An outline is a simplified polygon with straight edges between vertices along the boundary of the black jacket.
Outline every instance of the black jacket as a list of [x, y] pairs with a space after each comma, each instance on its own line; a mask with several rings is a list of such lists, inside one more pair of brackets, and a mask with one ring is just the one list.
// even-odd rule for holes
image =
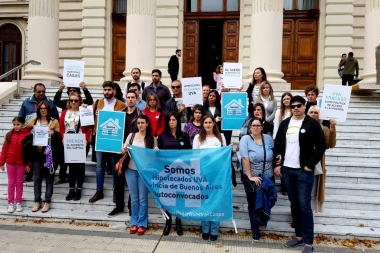
[[146, 87], [145, 88], [142, 94], [142, 100], [146, 101], [147, 103], [150, 102], [146, 100], [147, 96], [151, 93], [154, 93], [157, 95], [160, 103], [160, 106], [163, 110], [165, 107], [165, 105], [167, 101], [171, 98], [171, 94], [169, 88], [163, 84], [161, 82], [157, 87], [155, 92], [154, 91], [153, 83]]
[[[307, 167], [314, 170], [315, 166], [321, 159], [326, 149], [325, 137], [319, 122], [312, 118], [306, 115], [303, 121], [301, 126], [301, 130], [299, 133], [300, 157], [300, 162], [301, 168]], [[281, 122], [276, 136], [275, 142], [274, 157], [277, 157], [280, 153], [282, 157], [281, 167], [283, 165], [285, 157], [286, 143], [286, 135], [291, 117], [289, 117]]]
[[172, 55], [168, 63], [168, 70], [170, 74], [174, 75], [178, 75], [179, 69], [179, 60], [177, 56], [176, 55]]
[[[178, 108], [177, 103], [175, 100], [174, 96], [168, 100], [165, 105], [165, 115], [167, 115], [171, 112], [178, 112]], [[188, 121], [190, 118], [192, 113], [191, 108], [192, 107], [185, 107], [187, 108], [185, 110]]]
[[249, 102], [248, 105], [248, 111], [249, 113], [253, 113], [252, 110], [253, 110], [253, 106], [252, 102], [253, 102], [252, 92], [254, 88], [255, 85], [250, 83], [248, 87], [246, 92], [247, 92]]
[[[58, 90], [55, 95], [53, 100], [55, 105], [58, 107], [62, 109], [66, 109], [67, 105], [68, 99], [62, 99], [61, 101], [62, 93], [62, 92]], [[92, 105], [93, 103], [94, 102], [90, 92], [89, 92], [88, 89], [84, 90], [83, 89], [85, 96], [85, 100], [84, 98], [83, 103], [88, 105]]]

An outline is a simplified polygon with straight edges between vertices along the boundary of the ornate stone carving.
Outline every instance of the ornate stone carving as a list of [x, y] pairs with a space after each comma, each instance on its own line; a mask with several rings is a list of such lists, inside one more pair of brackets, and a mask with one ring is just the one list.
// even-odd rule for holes
[[59, 0], [30, 0], [29, 3], [29, 17], [35, 17], [33, 16], [40, 17], [46, 17], [56, 19], [58, 19], [59, 15]]
[[272, 11], [277, 12], [283, 12], [283, 0], [252, 0], [252, 13], [256, 13]]
[[379, 11], [380, 9], [380, 0], [367, 0], [366, 3], [366, 13], [369, 13], [375, 11]]
[[131, 15], [135, 14], [144, 15], [155, 16], [156, 8], [156, 1], [154, 0], [128, 0], [127, 3], [127, 15]]

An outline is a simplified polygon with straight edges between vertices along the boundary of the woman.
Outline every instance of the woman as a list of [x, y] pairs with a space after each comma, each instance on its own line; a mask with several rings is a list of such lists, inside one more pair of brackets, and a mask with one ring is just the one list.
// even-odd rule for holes
[[[181, 149], [192, 149], [192, 146], [190, 142], [190, 137], [186, 133], [181, 131], [181, 114], [177, 112], [171, 112], [167, 117], [164, 132], [159, 135], [158, 140], [158, 149], [168, 149], [172, 150]], [[166, 225], [163, 232], [163, 235], [169, 235], [172, 223], [172, 217], [170, 213], [166, 212], [169, 218], [166, 221]], [[175, 230], [179, 236], [183, 235], [183, 231], [181, 222], [181, 218], [176, 218], [176, 225]]]
[[222, 65], [218, 65], [215, 72], [213, 72], [213, 78], [217, 85], [216, 84], [216, 88], [219, 94], [221, 94], [222, 90], [223, 80], [223, 67]]
[[281, 105], [279, 109], [277, 109], [273, 123], [274, 125], [273, 135], [273, 139], [275, 139], [278, 129], [279, 125], [282, 121], [283, 120], [291, 116], [291, 114], [290, 101], [293, 96], [292, 95], [290, 92], [285, 92], [281, 97]]
[[[319, 164], [317, 164], [315, 170], [314, 169], [315, 174], [315, 178], [314, 183], [312, 194], [312, 207], [315, 212], [323, 212], [323, 206], [325, 199], [325, 183], [326, 177], [325, 158], [324, 154]], [[319, 119], [320, 107], [314, 105], [309, 108], [308, 115], [313, 118], [320, 122], [325, 136], [326, 146], [329, 148], [334, 148], [336, 144], [336, 129], [335, 127], [337, 122], [333, 119], [330, 120], [330, 127], [322, 126], [322, 120]]]
[[[51, 198], [53, 193], [53, 189], [54, 173], [52, 175], [49, 171], [44, 165], [46, 161], [46, 157], [44, 154], [45, 147], [41, 146], [37, 146], [35, 149], [35, 154], [33, 155], [34, 187], [35, 204], [33, 208], [32, 207], [32, 212], [37, 212], [41, 207], [41, 201], [42, 203], [41, 194], [42, 180], [46, 177], [46, 188], [44, 204], [42, 211], [44, 213], [49, 211], [50, 207]], [[52, 113], [50, 105], [48, 101], [41, 101], [37, 107], [37, 117], [31, 120], [26, 127], [27, 129], [32, 130], [36, 126], [45, 126], [49, 127], [49, 133], [51, 137], [56, 131], [60, 136], [60, 128], [59, 123], [57, 119], [52, 118]], [[57, 151], [53, 155], [59, 155]]]
[[248, 191], [245, 185], [246, 196], [248, 203], [248, 209], [251, 223], [252, 237], [254, 241], [258, 242], [260, 238], [260, 234], [259, 227], [265, 224], [259, 223], [258, 216], [259, 214], [256, 210], [255, 204], [257, 191], [264, 181], [262, 175], [264, 175], [270, 180], [273, 176], [273, 168], [272, 164], [274, 143], [272, 138], [266, 134], [262, 134], [263, 125], [263, 121], [259, 118], [254, 117], [249, 124], [251, 134], [243, 136], [241, 140], [240, 139], [239, 151], [242, 158], [242, 165], [243, 169], [242, 180], [248, 180], [255, 183], [255, 187], [256, 191]]
[[255, 69], [253, 74], [252, 81], [249, 85], [246, 92], [247, 92], [249, 101], [248, 110], [249, 114], [249, 118], [251, 118], [253, 117], [252, 108], [255, 103], [253, 103], [253, 100], [258, 96], [260, 87], [262, 82], [265, 81], [267, 81], [267, 77], [266, 73], [264, 69], [260, 67], [259, 67]]
[[254, 104], [258, 103], [262, 103], [264, 105], [266, 118], [264, 119], [268, 126], [268, 134], [272, 135], [273, 133], [273, 122], [277, 108], [277, 102], [274, 96], [273, 90], [271, 84], [267, 81], [263, 81], [260, 87], [259, 95], [254, 100]]
[[[195, 137], [193, 143], [193, 149], [214, 148], [222, 147], [227, 145], [223, 134], [220, 133], [218, 127], [216, 126], [216, 122], [215, 118], [210, 115], [207, 115], [202, 118], [201, 122], [201, 126], [199, 132]], [[202, 221], [202, 238], [207, 241], [210, 237], [211, 242], [217, 240], [219, 234], [219, 230], [220, 222], [216, 221]]]
[[190, 119], [188, 123], [185, 124], [184, 128], [184, 132], [189, 135], [191, 144], [192, 146], [195, 135], [198, 134], [200, 126], [201, 126], [201, 120], [205, 114], [204, 106], [196, 104], [193, 108], [192, 114]]
[[264, 125], [262, 131], [263, 134], [268, 134], [269, 130], [269, 124], [266, 122], [265, 121], [266, 115], [264, 105], [261, 103], [257, 103], [253, 105], [252, 109], [253, 113], [253, 117], [259, 118], [265, 123], [263, 123]]
[[147, 99], [146, 108], [143, 109], [143, 113], [149, 118], [150, 124], [150, 128], [151, 126], [153, 136], [157, 138], [164, 130], [165, 120], [164, 116], [164, 112], [160, 107], [160, 105], [158, 97], [155, 93], [152, 93], [148, 95], [146, 99]]
[[125, 103], [126, 101], [124, 97], [120, 87], [118, 83], [113, 83], [114, 87], [114, 97], [119, 100]]
[[[65, 134], [85, 134], [86, 145], [89, 138], [92, 126], [81, 126], [80, 119], [80, 115], [79, 108], [83, 102], [82, 97], [77, 93], [70, 93], [67, 105], [67, 109], [62, 112], [60, 120], [60, 131], [63, 138], [64, 138]], [[70, 163], [69, 166], [69, 192], [66, 198], [67, 201], [72, 200], [77, 201], [81, 199], [82, 188], [85, 176], [85, 163]], [[75, 183], [78, 185], [75, 191]]]
[[[147, 229], [148, 215], [148, 190], [143, 180], [140, 176], [138, 172], [135, 164], [132, 158], [128, 162], [128, 167], [125, 172], [125, 176], [128, 186], [129, 192], [131, 199], [131, 207], [132, 213], [130, 221], [131, 228], [130, 229], [130, 234], [134, 234], [143, 235]], [[156, 140], [152, 134], [152, 129], [150, 125], [149, 119], [145, 114], [141, 114], [137, 116], [136, 121], [138, 132], [129, 134], [124, 144], [122, 151], [123, 156], [127, 151], [129, 144], [139, 147], [152, 149], [158, 146], [157, 145]]]

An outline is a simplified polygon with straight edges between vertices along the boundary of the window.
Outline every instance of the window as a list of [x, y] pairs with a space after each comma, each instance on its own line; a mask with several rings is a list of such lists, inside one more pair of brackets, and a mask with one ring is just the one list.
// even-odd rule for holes
[[302, 10], [317, 9], [317, 0], [284, 0], [284, 9], [287, 10]]
[[[21, 64], [21, 44], [22, 38], [21, 34], [19, 30], [16, 26], [11, 24], [8, 24], [0, 27], [0, 73], [5, 73], [16, 67]], [[11, 81], [17, 79], [17, 71], [15, 73], [7, 77], [0, 81]]]
[[239, 6], [240, 0], [185, 0], [185, 11], [188, 12], [220, 12], [239, 11]]
[[127, 7], [127, 0], [115, 0], [115, 4], [114, 11], [115, 9], [114, 13], [122, 14], [126, 13]]

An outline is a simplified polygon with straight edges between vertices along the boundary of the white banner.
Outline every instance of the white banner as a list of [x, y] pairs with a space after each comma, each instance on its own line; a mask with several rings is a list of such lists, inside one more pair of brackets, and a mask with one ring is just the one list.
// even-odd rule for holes
[[91, 105], [90, 105], [85, 108], [82, 106], [79, 107], [80, 114], [80, 118], [81, 126], [87, 126], [94, 125], [94, 118], [93, 109]]
[[194, 104], [199, 104], [203, 105], [202, 86], [202, 81], [201, 77], [194, 77], [190, 78], [182, 78], [181, 83], [182, 81], [182, 85], [183, 103], [184, 103], [186, 107], [190, 107], [196, 105]]
[[48, 145], [49, 133], [49, 127], [47, 126], [34, 126], [33, 132], [34, 130], [33, 139], [33, 146], [46, 146]]
[[79, 85], [84, 79], [84, 61], [66, 60], [64, 60], [63, 81], [66, 87], [79, 87]]
[[64, 137], [64, 159], [65, 163], [85, 163], [86, 161], [86, 145], [85, 134], [65, 134]]
[[334, 119], [338, 122], [346, 122], [347, 115], [349, 104], [351, 93], [351, 86], [333, 85], [329, 84], [325, 84], [323, 93], [323, 97], [321, 106], [320, 115], [320, 119], [327, 120]]
[[243, 72], [243, 68], [242, 63], [235, 63], [225, 62], [223, 65], [223, 84], [224, 88], [234, 89], [238, 89], [242, 88], [243, 84], [242, 77]]

